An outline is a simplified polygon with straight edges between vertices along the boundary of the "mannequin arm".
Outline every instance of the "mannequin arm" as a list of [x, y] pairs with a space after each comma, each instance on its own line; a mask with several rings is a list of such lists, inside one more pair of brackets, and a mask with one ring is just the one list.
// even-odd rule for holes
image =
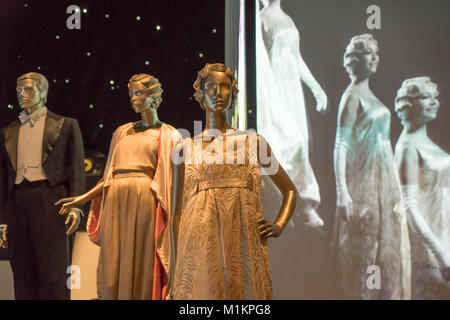
[[[263, 220], [259, 222], [259, 231], [262, 239], [270, 237], [278, 237], [284, 229], [293, 214], [296, 205], [297, 191], [293, 182], [278, 162], [270, 147], [265, 139], [258, 135], [258, 161], [263, 168], [276, 168], [275, 174], [270, 174], [271, 179], [283, 195], [283, 199], [282, 204], [276, 219], [273, 224], [267, 221]], [[261, 156], [266, 157], [271, 161], [262, 161]], [[263, 152], [261, 154], [261, 148], [265, 148], [267, 153]]]
[[350, 142], [352, 129], [356, 121], [356, 117], [359, 105], [359, 98], [355, 95], [344, 93], [339, 109], [338, 122], [334, 152], [334, 168], [336, 180], [337, 204], [337, 209], [338, 213], [347, 223], [352, 211], [352, 200], [348, 190], [346, 178], [346, 161], [347, 153], [350, 147]]
[[104, 185], [104, 183], [101, 179], [97, 185], [87, 192], [86, 193], [79, 196], [66, 198], [61, 199], [54, 204], [57, 206], [61, 204], [62, 204], [62, 206], [59, 212], [61, 215], [69, 213], [73, 207], [85, 204], [85, 203], [90, 201], [98, 195], [102, 193]]
[[[179, 225], [181, 217], [181, 213], [183, 204], [183, 192], [184, 180], [185, 168], [184, 159], [178, 163], [172, 163], [172, 184], [171, 188], [172, 192], [171, 205], [171, 225], [171, 256], [172, 266], [175, 266], [176, 262], [176, 255], [177, 243], [179, 231]], [[183, 155], [182, 144], [180, 143], [175, 147], [173, 152], [182, 157], [179, 159], [183, 159]], [[170, 273], [174, 275], [174, 267]]]
[[418, 184], [419, 162], [419, 156], [416, 150], [413, 147], [405, 146], [402, 151], [399, 163], [399, 169], [400, 179], [402, 186], [402, 192], [404, 204], [407, 216], [408, 223], [410, 227], [420, 238], [427, 249], [434, 255], [443, 271], [450, 269], [450, 254], [435, 235], [429, 227], [420, 210], [418, 204], [418, 198], [419, 188]]

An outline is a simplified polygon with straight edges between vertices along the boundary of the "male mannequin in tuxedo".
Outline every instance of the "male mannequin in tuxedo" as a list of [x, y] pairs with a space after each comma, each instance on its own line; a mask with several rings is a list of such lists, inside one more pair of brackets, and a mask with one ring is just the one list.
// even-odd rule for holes
[[75, 119], [60, 116], [48, 111], [45, 105], [47, 100], [48, 82], [43, 75], [32, 72], [20, 76], [17, 80], [17, 95], [22, 111], [19, 115], [19, 119], [0, 130], [0, 246], [8, 248], [11, 266], [14, 277], [15, 299], [68, 299], [69, 295], [67, 267], [70, 262], [69, 235], [75, 231], [80, 221], [80, 208], [75, 208], [68, 213], [67, 218], [58, 215], [58, 208], [53, 204], [62, 197], [78, 195], [84, 193], [85, 185], [84, 156], [82, 138], [78, 123]]

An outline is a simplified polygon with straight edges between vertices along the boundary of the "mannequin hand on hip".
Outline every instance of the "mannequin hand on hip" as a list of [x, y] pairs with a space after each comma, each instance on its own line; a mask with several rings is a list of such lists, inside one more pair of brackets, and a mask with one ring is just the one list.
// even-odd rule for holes
[[1, 226], [0, 224], [0, 248], [2, 248], [6, 249], [7, 247], [7, 226], [6, 224], [2, 224]]
[[263, 240], [269, 237], [278, 237], [281, 233], [281, 227], [276, 224], [273, 224], [264, 219], [258, 221], [258, 229], [260, 236], [261, 240]]
[[352, 214], [353, 210], [353, 202], [348, 192], [338, 192], [337, 197], [337, 212], [338, 214], [344, 221], [349, 222], [349, 220]]

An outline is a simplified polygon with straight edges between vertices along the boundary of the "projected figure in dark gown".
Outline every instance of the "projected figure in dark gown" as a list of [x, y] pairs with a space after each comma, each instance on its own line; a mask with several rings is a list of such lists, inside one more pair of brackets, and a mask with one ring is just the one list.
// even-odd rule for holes
[[343, 291], [347, 299], [406, 299], [410, 297], [409, 243], [406, 216], [400, 205], [400, 187], [394, 161], [390, 138], [390, 113], [386, 106], [370, 91], [369, 80], [376, 71], [379, 60], [377, 42], [369, 33], [352, 37], [344, 55], [344, 66], [349, 74], [351, 82], [341, 97], [338, 114], [338, 122], [334, 155], [334, 165], [337, 189], [337, 209], [336, 213], [334, 245], [337, 250]]
[[[257, 65], [258, 111], [257, 116], [258, 132], [267, 138], [274, 152], [297, 188], [300, 200], [296, 209], [297, 215], [301, 214], [307, 225], [314, 227], [322, 226], [323, 222], [315, 211], [320, 202], [320, 197], [318, 185], [309, 161], [308, 146], [309, 141], [307, 117], [301, 81], [307, 85], [314, 95], [317, 102], [316, 111], [324, 111], [327, 106], [327, 96], [306, 65], [300, 53], [300, 40], [299, 33], [292, 19], [280, 8], [280, 0], [263, 1], [264, 7], [261, 11], [257, 26]], [[270, 201], [265, 201], [264, 206], [269, 211], [274, 211], [269, 206], [276, 208], [281, 200], [281, 196], [271, 186], [269, 181], [264, 181], [265, 193], [271, 195]], [[274, 192], [267, 192], [267, 188], [274, 190]]]
[[395, 109], [402, 122], [404, 129], [397, 143], [395, 151], [395, 158], [399, 171], [405, 208], [410, 229], [409, 233], [411, 244], [411, 282], [413, 299], [450, 299], [450, 155], [434, 143], [427, 135], [427, 124], [436, 118], [439, 107], [438, 92], [437, 86], [427, 77], [418, 77], [405, 80], [398, 91], [395, 101]]

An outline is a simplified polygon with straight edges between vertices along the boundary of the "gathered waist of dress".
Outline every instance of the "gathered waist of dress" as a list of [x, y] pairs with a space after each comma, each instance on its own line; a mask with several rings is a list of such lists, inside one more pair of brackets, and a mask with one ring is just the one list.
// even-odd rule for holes
[[197, 191], [208, 190], [206, 189], [225, 188], [242, 188], [253, 189], [253, 182], [250, 176], [247, 178], [223, 178], [207, 179], [197, 180]]
[[113, 179], [127, 178], [132, 177], [147, 177], [151, 179], [153, 179], [155, 171], [154, 169], [145, 169], [147, 170], [139, 169], [118, 169], [113, 172]]

